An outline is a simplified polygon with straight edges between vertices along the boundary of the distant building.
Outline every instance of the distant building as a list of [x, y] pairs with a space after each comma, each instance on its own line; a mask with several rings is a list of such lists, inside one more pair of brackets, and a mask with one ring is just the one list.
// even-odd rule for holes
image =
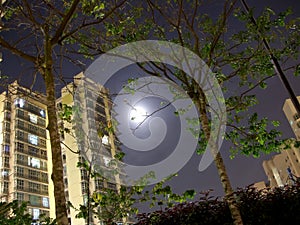
[[[300, 175], [300, 149], [293, 146], [291, 146], [291, 149], [284, 150], [279, 154], [272, 157], [272, 159], [263, 162], [263, 167], [270, 183], [270, 187], [275, 187], [282, 186], [288, 184], [294, 183]], [[284, 104], [283, 109], [284, 112], [294, 133], [297, 140], [300, 140], [300, 117], [297, 113], [295, 108], [290, 99], [287, 99]], [[297, 97], [297, 98], [300, 103], [300, 97]]]
[[[283, 109], [284, 112], [294, 133], [297, 140], [300, 140], [300, 115], [298, 115], [294, 106], [291, 100], [292, 99], [287, 99], [284, 104]], [[300, 103], [300, 96], [297, 97], [297, 98]]]
[[47, 122], [47, 114], [45, 100], [45, 96], [31, 91], [28, 89], [19, 86], [16, 81], [8, 86], [8, 90], [0, 95], [0, 167], [1, 171], [0, 182], [0, 193], [1, 201], [9, 202], [15, 199], [28, 202], [28, 210], [34, 220], [38, 220], [41, 214], [49, 215], [49, 210], [50, 206], [49, 195], [54, 186], [49, 185], [50, 176], [49, 167], [51, 171], [51, 155], [49, 138], [46, 130]]
[[295, 147], [291, 146], [291, 149], [284, 150], [279, 154], [272, 157], [272, 159], [264, 161], [263, 163], [263, 167], [270, 183], [270, 187], [275, 187], [282, 186], [288, 184], [290, 184], [294, 182], [295, 177], [300, 177], [300, 149]]
[[[268, 186], [273, 187], [277, 187], [285, 185], [292, 184], [299, 180], [298, 177], [300, 177], [300, 149], [293, 146], [291, 146], [291, 149], [282, 150], [281, 153], [274, 156], [269, 160], [265, 160], [263, 163], [263, 167], [266, 174], [269, 182]], [[297, 140], [300, 140], [300, 118], [296, 111], [295, 107], [290, 99], [287, 99], [284, 104], [283, 110], [295, 135]], [[253, 185], [259, 189], [263, 188], [263, 182], [259, 182]], [[300, 95], [297, 98], [300, 103]]]
[[266, 188], [267, 187], [265, 182], [263, 181], [259, 181], [261, 182], [257, 182], [252, 185], [252, 187], [256, 188], [257, 190], [261, 190]]

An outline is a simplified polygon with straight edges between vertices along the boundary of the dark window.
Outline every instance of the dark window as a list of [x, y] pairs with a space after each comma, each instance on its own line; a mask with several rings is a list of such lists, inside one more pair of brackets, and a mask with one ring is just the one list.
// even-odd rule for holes
[[17, 142], [16, 145], [17, 150], [20, 152], [24, 152], [24, 144], [19, 142]]
[[39, 155], [39, 149], [31, 146], [28, 146], [28, 152], [30, 155], [37, 156]]
[[95, 188], [96, 190], [100, 190], [103, 189], [104, 185], [103, 181], [98, 179], [96, 179], [95, 182]]
[[88, 183], [86, 182], [81, 182], [81, 187], [82, 193], [87, 193], [88, 191]]
[[17, 179], [17, 189], [19, 190], [23, 190], [24, 188], [24, 180], [21, 180]]
[[88, 174], [86, 170], [84, 169], [79, 170], [81, 171], [81, 180], [88, 180]]

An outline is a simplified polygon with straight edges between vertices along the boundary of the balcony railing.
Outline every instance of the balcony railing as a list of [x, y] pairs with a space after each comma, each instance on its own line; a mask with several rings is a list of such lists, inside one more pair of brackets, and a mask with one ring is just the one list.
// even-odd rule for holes
[[22, 178], [29, 179], [27, 180], [32, 180], [44, 183], [48, 183], [48, 177], [43, 178], [42, 176], [33, 176], [28, 174], [16, 173], [16, 176]]
[[45, 171], [47, 171], [47, 167], [41, 167], [43, 166], [38, 167], [35, 167], [27, 164], [29, 163], [26, 161], [20, 160], [16, 160], [16, 164], [22, 165], [30, 168], [39, 169]]
[[[25, 142], [31, 144], [28, 139], [27, 135], [23, 134], [25, 135], [21, 136], [16, 135], [16, 139], [20, 141]], [[46, 148], [46, 141], [44, 140], [39, 139], [38, 142], [39, 143], [35, 146], [39, 147]]]
[[38, 130], [33, 130], [28, 128], [30, 127], [26, 126], [23, 126], [19, 124], [16, 124], [16, 128], [20, 129], [29, 133], [34, 134], [40, 137], [45, 138], [46, 138], [46, 133], [45, 129], [47, 128], [42, 129], [44, 128], [38, 128]]
[[27, 187], [18, 186], [17, 185], [16, 190], [24, 192], [33, 193], [42, 195], [46, 195], [46, 196], [48, 195], [48, 191], [38, 189]]
[[[38, 122], [34, 125], [37, 125], [41, 127], [45, 128], [46, 124], [45, 120], [40, 118], [38, 118], [37, 121]], [[30, 120], [29, 116], [28, 115], [20, 114], [22, 113], [17, 113], [17, 118], [19, 118], [29, 122]]]
[[31, 156], [32, 156], [43, 159], [47, 159], [47, 155], [41, 154], [41, 150], [40, 149], [36, 149], [40, 152], [36, 153], [38, 152], [29, 151], [26, 149], [22, 149], [16, 148], [16, 151], [19, 152], [30, 155]]

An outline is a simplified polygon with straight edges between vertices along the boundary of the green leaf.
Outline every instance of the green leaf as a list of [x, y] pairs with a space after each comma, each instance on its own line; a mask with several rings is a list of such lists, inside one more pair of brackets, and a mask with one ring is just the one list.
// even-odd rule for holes
[[183, 195], [186, 199], [193, 199], [196, 194], [195, 190], [186, 190]]
[[280, 122], [278, 121], [272, 121], [272, 125], [275, 127], [278, 127], [280, 124]]
[[267, 84], [265, 82], [261, 82], [259, 85], [262, 89], [266, 89], [267, 88]]
[[297, 78], [300, 74], [300, 65], [297, 65], [295, 70], [294, 74]]

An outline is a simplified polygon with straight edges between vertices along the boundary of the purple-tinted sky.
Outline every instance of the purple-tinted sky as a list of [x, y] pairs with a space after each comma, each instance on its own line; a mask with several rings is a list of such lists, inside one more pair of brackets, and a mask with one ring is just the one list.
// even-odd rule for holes
[[[258, 112], [261, 117], [265, 116], [272, 120], [279, 120], [281, 123], [280, 129], [283, 133], [283, 138], [294, 137], [282, 110], [285, 99], [288, 98], [288, 94], [277, 77], [268, 80], [268, 88], [265, 90], [257, 90], [252, 94], [256, 94], [260, 103], [251, 110]], [[193, 188], [197, 190], [203, 190], [214, 189], [213, 195], [217, 196], [223, 194], [221, 185], [216, 168], [213, 164], [203, 172], [198, 172], [198, 166], [200, 159], [196, 154], [183, 169], [179, 172], [179, 176], [175, 177], [171, 182], [175, 191], [180, 192]], [[229, 147], [224, 143], [221, 151], [230, 178], [232, 182], [233, 187], [243, 187], [252, 183], [267, 179], [262, 167], [262, 161], [271, 157], [270, 155], [260, 157], [258, 160], [251, 157], [237, 156], [232, 160], [229, 159], [229, 153], [225, 150]], [[3, 61], [1, 65], [2, 74], [14, 75], [16, 77], [22, 76], [21, 81], [27, 85], [29, 80], [27, 76], [32, 74], [32, 69], [29, 64], [25, 64], [15, 56], [11, 55], [3, 50]], [[277, 12], [285, 10], [287, 7], [291, 7], [296, 15], [300, 17], [300, 5], [298, 0], [248, 0], [249, 7], [255, 7], [255, 10], [260, 11], [267, 6], [273, 9]], [[295, 91], [296, 95], [300, 95], [300, 77], [295, 77], [291, 74], [287, 74], [287, 77]], [[81, 70], [76, 68], [70, 66], [65, 70], [71, 77]], [[215, 7], [221, 4], [222, 0], [213, 0], [211, 11]], [[38, 82], [34, 89], [44, 89]]]
[[[268, 88], [265, 90], [257, 89], [252, 93], [257, 95], [259, 104], [250, 110], [258, 112], [261, 117], [267, 117], [271, 120], [278, 120], [281, 124], [279, 128], [283, 134], [283, 138], [295, 137], [283, 112], [282, 109], [285, 99], [289, 98], [288, 94], [277, 76], [268, 80]], [[262, 165], [263, 160], [271, 159], [271, 155], [262, 155], [260, 158], [256, 159], [249, 157], [238, 155], [233, 159], [229, 159], [228, 145], [224, 143], [221, 151], [226, 167], [230, 179], [234, 188], [239, 187], [244, 187], [248, 185], [262, 180], [267, 181]], [[180, 172], [178, 177], [175, 177], [171, 183], [173, 183], [176, 189], [181, 191], [192, 186], [197, 189], [203, 190], [214, 189], [213, 195], [218, 196], [223, 194], [222, 188], [215, 165], [211, 165], [207, 170], [201, 173], [196, 170], [199, 163], [199, 156], [196, 155]], [[291, 8], [296, 16], [300, 17], [300, 5], [299, 1], [293, 0], [288, 0], [284, 1], [278, 0], [247, 0], [248, 5], [251, 7], [255, 7], [255, 12], [259, 12], [266, 7], [270, 7], [277, 12], [283, 11], [289, 7]], [[296, 95], [300, 96], [300, 77], [296, 77], [292, 74], [286, 74], [287, 77]], [[215, 0], [216, 4], [220, 4], [218, 0]]]

